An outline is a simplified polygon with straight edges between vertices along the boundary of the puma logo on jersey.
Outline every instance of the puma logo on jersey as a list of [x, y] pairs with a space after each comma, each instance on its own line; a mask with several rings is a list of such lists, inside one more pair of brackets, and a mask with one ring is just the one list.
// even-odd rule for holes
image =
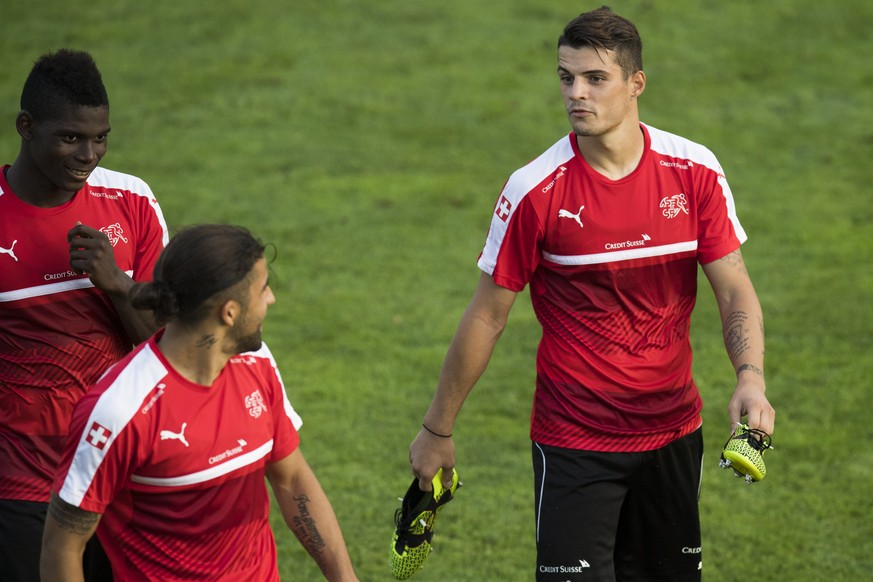
[[7, 248], [0, 247], [0, 254], [7, 254], [11, 256], [17, 263], [18, 261], [18, 257], [14, 254], [13, 249], [16, 243], [17, 243], [17, 239], [13, 241], [11, 246], [7, 249]]
[[180, 432], [176, 433], [169, 430], [161, 430], [160, 435], [161, 440], [166, 440], [171, 439], [178, 440], [183, 443], [187, 447], [189, 447], [189, 444], [185, 438], [184, 434], [187, 424], [188, 423], [183, 423]]
[[584, 205], [582, 205], [577, 213], [573, 213], [567, 210], [560, 209], [558, 214], [559, 218], [571, 218], [575, 220], [579, 224], [580, 228], [584, 227], [580, 217], [581, 213], [584, 208]]

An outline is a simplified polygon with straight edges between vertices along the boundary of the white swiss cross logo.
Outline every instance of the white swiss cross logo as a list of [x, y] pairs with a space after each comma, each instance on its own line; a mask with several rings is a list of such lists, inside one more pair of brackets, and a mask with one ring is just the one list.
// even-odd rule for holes
[[259, 390], [257, 390], [245, 397], [245, 405], [249, 410], [249, 414], [255, 418], [257, 418], [267, 409]]
[[505, 196], [501, 196], [501, 198], [496, 208], [495, 213], [502, 221], [506, 222], [511, 212], [512, 205], [509, 201]]
[[94, 422], [89, 430], [85, 439], [88, 443], [100, 450], [103, 450], [110, 437], [113, 433], [98, 423]]

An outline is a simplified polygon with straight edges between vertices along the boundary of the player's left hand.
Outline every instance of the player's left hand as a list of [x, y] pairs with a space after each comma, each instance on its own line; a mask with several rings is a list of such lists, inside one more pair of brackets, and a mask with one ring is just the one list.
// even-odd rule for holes
[[768, 434], [773, 434], [775, 422], [775, 410], [766, 398], [763, 383], [739, 380], [728, 407], [731, 424], [731, 433], [746, 415], [749, 428], [762, 430]]
[[124, 292], [124, 286], [122, 282], [126, 277], [116, 263], [112, 245], [107, 235], [100, 231], [84, 224], [78, 223], [67, 233], [67, 241], [69, 245], [70, 260], [69, 264], [76, 273], [88, 275], [94, 286], [108, 293]]

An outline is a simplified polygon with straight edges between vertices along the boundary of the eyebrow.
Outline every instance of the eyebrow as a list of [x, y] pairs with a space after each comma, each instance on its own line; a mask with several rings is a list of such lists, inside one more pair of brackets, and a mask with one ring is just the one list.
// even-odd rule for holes
[[[594, 69], [581, 72], [581, 75], [608, 75], [612, 74], [608, 71], [599, 69]], [[572, 75], [576, 74], [559, 65], [557, 68], [557, 73], [566, 73]]]
[[[54, 134], [57, 135], [70, 135], [78, 137], [86, 137], [90, 135], [82, 131], [76, 130], [69, 128], [59, 127]], [[108, 135], [111, 131], [111, 127], [108, 127], [102, 130], [93, 135], [102, 136]]]

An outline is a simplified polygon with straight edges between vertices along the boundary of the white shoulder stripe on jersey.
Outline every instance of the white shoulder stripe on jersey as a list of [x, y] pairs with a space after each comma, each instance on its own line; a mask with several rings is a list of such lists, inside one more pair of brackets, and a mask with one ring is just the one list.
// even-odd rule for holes
[[747, 240], [747, 236], [738, 218], [731, 190], [725, 177], [723, 169], [714, 153], [705, 146], [668, 132], [646, 125], [651, 141], [651, 149], [657, 153], [687, 160], [707, 168], [716, 173], [718, 182], [721, 188], [728, 215], [739, 241], [743, 243]]
[[198, 472], [174, 477], [156, 478], [137, 475], [131, 475], [131, 481], [141, 484], [163, 487], [176, 487], [201, 483], [220, 477], [248, 465], [255, 463], [270, 453], [273, 448], [273, 438], [257, 448], [247, 453], [233, 457], [220, 464]]
[[[157, 202], [155, 197], [149, 185], [143, 180], [136, 176], [108, 169], [98, 166], [91, 174], [88, 179], [88, 185], [123, 190], [132, 194], [143, 197], [152, 202]], [[162, 241], [164, 247], [169, 243], [169, 233], [167, 225], [159, 205], [151, 204], [152, 210], [155, 214], [162, 228]]]
[[564, 164], [568, 163], [575, 155], [570, 138], [565, 135], [539, 156], [525, 166], [516, 170], [507, 181], [501, 194], [507, 197], [514, 206], [547, 177], [555, 172]]
[[105, 187], [122, 190], [139, 195], [144, 195], [153, 199], [154, 195], [146, 182], [140, 178], [131, 174], [109, 169], [102, 166], [97, 166], [89, 176], [87, 181], [89, 185], [100, 187]]
[[291, 420], [295, 430], [299, 430], [303, 424], [303, 420], [293, 407], [288, 399], [286, 389], [276, 362], [269, 348], [265, 342], [262, 342], [261, 348], [252, 354], [268, 358], [282, 389], [284, 410], [286, 414]]
[[[7, 302], [61, 293], [69, 291], [84, 289], [93, 287], [94, 285], [88, 277], [42, 285], [0, 293], [0, 302]], [[133, 271], [124, 271], [127, 275], [132, 277]]]
[[499, 251], [508, 228], [508, 224], [520, 203], [530, 192], [548, 176], [558, 171], [561, 166], [574, 158], [575, 154], [569, 137], [565, 135], [537, 158], [525, 166], [515, 171], [506, 182], [498, 200], [498, 205], [504, 197], [510, 204], [509, 215], [502, 217], [493, 212], [485, 246], [479, 259], [479, 265], [482, 270], [491, 274], [496, 264]]
[[713, 152], [705, 146], [680, 136], [644, 124], [649, 134], [651, 143], [650, 147], [654, 152], [671, 157], [687, 160], [710, 169], [719, 174], [723, 174], [722, 168]]
[[543, 257], [548, 261], [562, 265], [572, 266], [600, 264], [675, 254], [684, 252], [695, 251], [698, 245], [697, 240], [645, 248], [631, 249], [584, 255], [564, 256], [543, 252]]
[[[149, 345], [145, 345], [142, 349], [119, 374], [110, 387], [100, 396], [85, 425], [85, 434], [81, 436], [74, 457], [59, 494], [62, 499], [76, 506], [80, 505], [92, 482], [97, 471], [112, 447], [116, 438], [141, 408], [145, 398], [168, 372]], [[101, 450], [88, 442], [89, 432], [95, 423], [109, 431], [108, 438]]]

